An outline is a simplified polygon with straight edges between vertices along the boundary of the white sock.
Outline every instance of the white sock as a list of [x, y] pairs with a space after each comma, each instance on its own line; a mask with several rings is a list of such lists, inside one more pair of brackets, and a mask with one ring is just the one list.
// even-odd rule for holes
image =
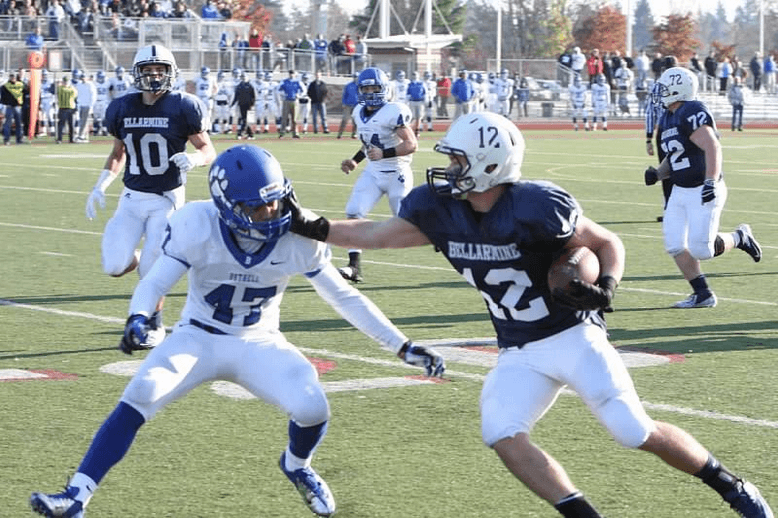
[[77, 471], [72, 477], [68, 485], [70, 487], [74, 487], [80, 489], [75, 498], [75, 499], [83, 503], [84, 508], [92, 497], [94, 492], [97, 488], [97, 483], [93, 481], [90, 477]]
[[291, 453], [288, 447], [287, 447], [285, 455], [285, 467], [287, 471], [294, 471], [310, 467], [311, 463], [311, 458], [306, 459], [302, 459], [296, 456]]

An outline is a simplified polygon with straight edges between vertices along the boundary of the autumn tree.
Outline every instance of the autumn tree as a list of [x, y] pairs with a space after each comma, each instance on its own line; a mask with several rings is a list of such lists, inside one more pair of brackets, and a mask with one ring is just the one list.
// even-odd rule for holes
[[613, 51], [617, 50], [624, 53], [626, 44], [626, 16], [622, 14], [620, 10], [610, 5], [604, 5], [592, 15], [579, 21], [578, 28], [573, 28], [573, 36], [577, 44], [586, 51], [596, 48], [606, 51]]
[[679, 62], [687, 62], [700, 45], [700, 43], [696, 36], [696, 23], [690, 13], [685, 15], [673, 14], [667, 17], [666, 21], [654, 27], [652, 33], [657, 46], [656, 50], [664, 55], [675, 55]]

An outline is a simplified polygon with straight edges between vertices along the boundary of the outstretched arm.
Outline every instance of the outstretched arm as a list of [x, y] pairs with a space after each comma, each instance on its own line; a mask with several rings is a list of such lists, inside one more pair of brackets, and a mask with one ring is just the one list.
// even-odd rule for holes
[[425, 245], [430, 243], [429, 239], [415, 225], [399, 217], [394, 217], [388, 220], [379, 222], [361, 219], [340, 220], [330, 221], [329, 231], [326, 242], [339, 246], [370, 249], [391, 248], [405, 248]]

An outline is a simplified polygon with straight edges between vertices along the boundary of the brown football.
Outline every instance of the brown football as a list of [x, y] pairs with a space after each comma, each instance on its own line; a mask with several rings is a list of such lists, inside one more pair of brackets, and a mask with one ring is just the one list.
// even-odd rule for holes
[[589, 249], [585, 247], [578, 247], [570, 249], [566, 249], [563, 254], [554, 261], [548, 271], [548, 284], [551, 292], [556, 288], [565, 289], [572, 280], [579, 279], [591, 283], [596, 282], [599, 277], [600, 271], [599, 261], [596, 255]]

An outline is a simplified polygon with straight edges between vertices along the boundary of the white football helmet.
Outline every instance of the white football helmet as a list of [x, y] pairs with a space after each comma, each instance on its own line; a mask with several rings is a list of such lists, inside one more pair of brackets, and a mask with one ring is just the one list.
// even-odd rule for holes
[[502, 116], [491, 112], [481, 112], [462, 116], [453, 123], [442, 140], [435, 145], [434, 150], [443, 154], [465, 158], [466, 163], [462, 168], [452, 163], [447, 167], [428, 168], [426, 173], [428, 186], [439, 195], [450, 195], [463, 199], [468, 192], [483, 192], [499, 184], [514, 183], [520, 179], [525, 143], [521, 133], [514, 123]]
[[[178, 70], [175, 59], [171, 51], [161, 45], [155, 44], [140, 47], [136, 54], [133, 63], [133, 74], [135, 87], [142, 91], [160, 92], [161, 91], [170, 91], [178, 75]], [[160, 78], [153, 78], [152, 76], [143, 74], [142, 68], [148, 65], [157, 65], [157, 64], [166, 66], [167, 72]]]
[[657, 82], [658, 86], [656, 94], [659, 98], [654, 100], [660, 102], [666, 108], [673, 103], [677, 101], [688, 101], [695, 100], [697, 96], [698, 86], [698, 80], [695, 74], [686, 68], [678, 67], [672, 67], [663, 72]]

